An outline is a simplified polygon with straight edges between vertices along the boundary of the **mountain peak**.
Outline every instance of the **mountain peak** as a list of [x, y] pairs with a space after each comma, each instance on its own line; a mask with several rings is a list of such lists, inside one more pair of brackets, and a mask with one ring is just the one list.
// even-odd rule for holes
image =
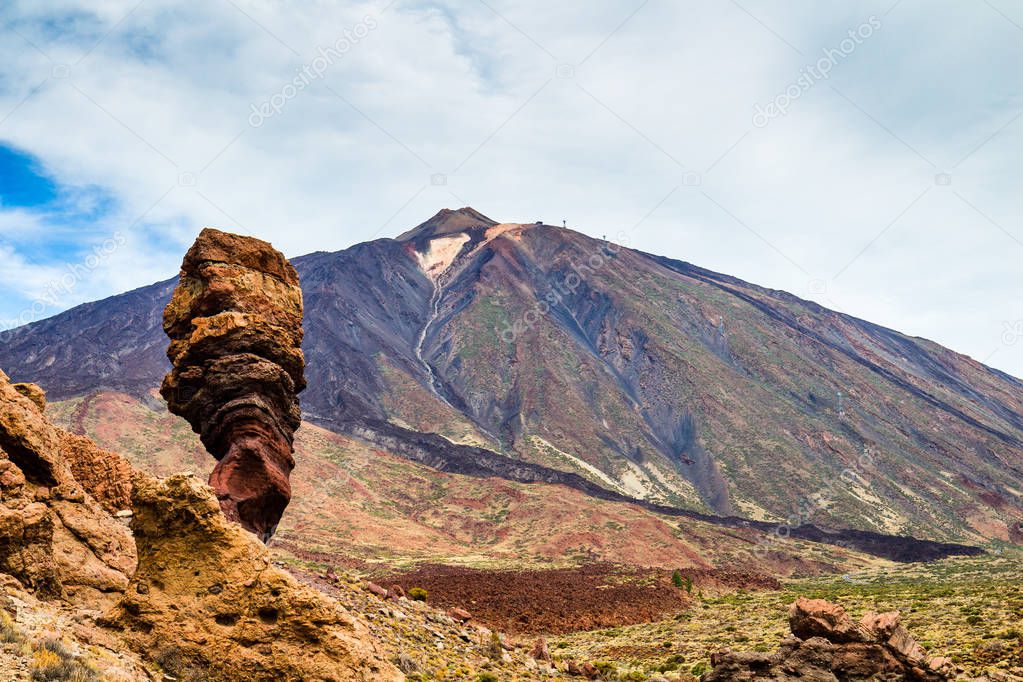
[[454, 234], [478, 227], [488, 228], [498, 223], [471, 207], [466, 206], [458, 209], [442, 209], [428, 220], [397, 237], [397, 241], [408, 241]]

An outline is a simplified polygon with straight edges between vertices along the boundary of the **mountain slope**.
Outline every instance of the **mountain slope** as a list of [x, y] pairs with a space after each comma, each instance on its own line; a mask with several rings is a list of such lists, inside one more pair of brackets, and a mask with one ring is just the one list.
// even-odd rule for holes
[[[306, 342], [309, 388], [302, 396], [307, 419], [342, 433], [375, 421], [440, 435], [552, 468], [574, 472], [609, 490], [659, 503], [800, 525], [804, 521], [945, 540], [1018, 539], [1023, 509], [1023, 383], [931, 342], [907, 336], [740, 280], [547, 225], [499, 224], [470, 209], [443, 212], [397, 239], [380, 239], [336, 253], [317, 253], [295, 259], [306, 301]], [[60, 399], [112, 388], [146, 399], [166, 370], [160, 312], [173, 282], [162, 282], [27, 326], [0, 350], [0, 363], [16, 380], [36, 381]]]
[[[293, 499], [272, 544], [302, 559], [325, 563], [388, 564], [427, 561], [494, 567], [546, 567], [601, 561], [667, 568], [727, 566], [783, 574], [812, 574], [863, 567], [874, 561], [849, 549], [774, 537], [764, 552], [752, 553], [764, 537], [759, 529], [728, 528], [696, 519], [682, 519], [618, 500], [605, 500], [561, 485], [529, 484], [505, 480], [477, 470], [468, 475], [443, 471], [373, 445], [305, 423], [296, 434], [296, 463]], [[161, 477], [185, 470], [208, 476], [215, 463], [185, 422], [165, 411], [154, 411], [125, 393], [101, 392], [48, 405], [47, 416], [56, 423], [120, 453], [138, 469]], [[896, 556], [901, 542], [885, 548], [863, 546], [879, 555]], [[944, 556], [943, 548], [918, 547], [916, 556]]]

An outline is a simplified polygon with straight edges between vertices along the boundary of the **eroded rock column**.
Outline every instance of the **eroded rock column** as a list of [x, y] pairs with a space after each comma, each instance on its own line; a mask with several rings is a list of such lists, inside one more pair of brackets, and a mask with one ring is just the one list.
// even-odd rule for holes
[[288, 477], [294, 466], [293, 435], [302, 420], [297, 394], [305, 388], [303, 355], [301, 350], [303, 306], [298, 274], [284, 256], [265, 241], [205, 228], [184, 258], [179, 283], [164, 313], [164, 328], [171, 341], [167, 352], [174, 369], [165, 377], [161, 392], [172, 412], [186, 419], [218, 462], [208, 482], [216, 491], [223, 513], [266, 542], [272, 536], [292, 494]]

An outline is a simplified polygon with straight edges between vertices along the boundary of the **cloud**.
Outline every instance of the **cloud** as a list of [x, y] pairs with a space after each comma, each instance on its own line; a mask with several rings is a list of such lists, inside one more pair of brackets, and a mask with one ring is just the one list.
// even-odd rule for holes
[[[236, 0], [187, 5], [161, 0], [20, 2], [0, 10], [6, 27], [0, 45], [0, 140], [30, 153], [70, 200], [56, 208], [0, 210], [0, 231], [12, 263], [36, 273], [3, 278], [0, 317], [12, 318], [53, 273], [120, 231], [126, 242], [79, 284], [67, 305], [171, 276], [199, 227], [213, 225], [269, 238], [291, 256], [397, 234], [443, 207], [469, 204], [497, 219], [561, 221], [593, 235], [630, 231], [633, 245], [782, 289], [909, 333], [924, 336], [1023, 376], [1023, 344], [1005, 344], [1003, 327], [1023, 318], [1017, 264], [1023, 254], [1019, 156], [1023, 134], [1018, 78], [1023, 62], [1019, 28], [990, 6], [916, 0], [798, 5], [748, 0], [731, 3], [576, 3], [410, 1], [284, 5]], [[881, 25], [764, 127], [753, 125], [754, 106], [774, 100], [873, 15]], [[253, 107], [274, 100], [282, 106], [257, 127], [250, 126]], [[996, 3], [1018, 25], [1023, 16]]]

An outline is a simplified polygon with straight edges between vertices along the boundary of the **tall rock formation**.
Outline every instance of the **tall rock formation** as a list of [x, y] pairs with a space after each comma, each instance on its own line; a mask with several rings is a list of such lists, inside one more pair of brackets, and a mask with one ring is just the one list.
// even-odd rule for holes
[[174, 367], [164, 380], [161, 392], [172, 412], [187, 419], [209, 452], [219, 461], [209, 479], [225, 515], [265, 541], [271, 537], [292, 495], [288, 476], [294, 467], [293, 435], [302, 420], [297, 395], [305, 386], [302, 335], [303, 300], [297, 273], [285, 257], [267, 242], [205, 228], [184, 258], [178, 286], [164, 312], [164, 329], [171, 341], [167, 354]]

